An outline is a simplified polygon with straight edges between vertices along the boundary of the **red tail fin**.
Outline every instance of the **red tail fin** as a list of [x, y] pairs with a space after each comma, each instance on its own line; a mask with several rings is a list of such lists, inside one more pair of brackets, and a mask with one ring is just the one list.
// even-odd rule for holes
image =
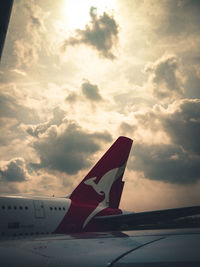
[[90, 171], [82, 181], [72, 193], [70, 197], [71, 200], [77, 203], [90, 205], [92, 206], [96, 206], [101, 203], [102, 205], [113, 208], [118, 208], [124, 184], [122, 180], [128, 158], [132, 144], [132, 140], [126, 137], [119, 137], [115, 142], [110, 148], [98, 162]]

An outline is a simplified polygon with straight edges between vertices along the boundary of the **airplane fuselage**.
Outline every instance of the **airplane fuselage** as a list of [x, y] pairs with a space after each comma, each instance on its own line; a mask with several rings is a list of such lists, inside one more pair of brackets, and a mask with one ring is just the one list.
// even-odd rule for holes
[[60, 223], [63, 219], [69, 208], [71, 204], [71, 200], [66, 198], [61, 198], [51, 197], [53, 198], [29, 197], [4, 196], [6, 197], [0, 197], [0, 237], [9, 236], [13, 236], [45, 234], [49, 234], [55, 232]]
[[[95, 231], [102, 230], [96, 228], [92, 220], [97, 215], [112, 215], [122, 213], [121, 209], [113, 209], [102, 206], [94, 207], [96, 206], [81, 205], [74, 202], [70, 198], [42, 197], [6, 196], [0, 196], [0, 238], [14, 237], [18, 236], [41, 235], [45, 235], [55, 233], [69, 233], [86, 231], [97, 230]], [[89, 215], [90, 220], [87, 219]]]

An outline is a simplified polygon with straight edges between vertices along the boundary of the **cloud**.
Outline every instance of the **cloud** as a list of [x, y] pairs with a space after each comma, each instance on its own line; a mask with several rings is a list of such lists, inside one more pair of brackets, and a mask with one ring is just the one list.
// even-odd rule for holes
[[17, 61], [17, 66], [19, 67], [23, 65], [28, 66], [32, 65], [32, 64], [37, 62], [38, 58], [38, 55], [36, 47], [32, 44], [31, 44], [23, 39], [19, 39], [21, 40], [16, 40], [14, 44], [14, 54], [16, 55]]
[[200, 89], [200, 63], [199, 58], [188, 58], [188, 57], [184, 60], [187, 61], [187, 65], [186, 70], [185, 70], [187, 74], [185, 86], [185, 95], [189, 98], [200, 98], [200, 92], [199, 87]]
[[198, 155], [191, 154], [187, 151], [185, 151], [179, 146], [175, 144], [166, 145], [162, 144], [152, 145], [136, 144], [134, 147], [134, 159], [132, 162], [134, 171], [135, 170], [143, 171], [145, 177], [149, 179], [155, 180], [159, 180], [164, 181], [169, 183], [184, 184], [191, 184], [197, 182], [200, 178], [200, 156]]
[[0, 168], [0, 179], [8, 182], [23, 182], [27, 180], [29, 176], [26, 168], [26, 164], [24, 159], [22, 158], [15, 158], [3, 164]]
[[1, 93], [0, 96], [0, 118], [16, 118], [18, 121], [26, 123], [31, 123], [29, 122], [35, 123], [39, 121], [38, 116], [36, 112], [32, 109], [22, 105], [18, 102], [17, 97], [18, 96], [14, 97], [8, 94], [5, 94]]
[[100, 142], [102, 141], [106, 142], [111, 141], [111, 136], [106, 132], [101, 133], [97, 132], [93, 133], [89, 133], [83, 130], [80, 126], [73, 122], [65, 122], [58, 127], [54, 125], [49, 128], [37, 141], [33, 143], [33, 147], [36, 151], [40, 158], [40, 164], [32, 163], [32, 167], [36, 169], [44, 168], [49, 171], [58, 171], [72, 175], [77, 173], [78, 171], [87, 167], [90, 165], [91, 156], [99, 150], [100, 150]]
[[167, 114], [162, 117], [162, 123], [163, 127], [170, 137], [173, 143], [181, 146], [185, 150], [189, 152], [200, 156], [200, 142], [198, 141], [199, 137], [200, 129], [200, 116], [199, 118], [200, 110], [200, 99], [185, 99], [175, 103], [169, 107], [173, 110]]
[[199, 16], [200, 4], [198, 0], [187, 0], [177, 1], [169, 0], [164, 3], [164, 6], [162, 2], [161, 4], [164, 9], [163, 15], [164, 15], [162, 19], [158, 25], [157, 26], [157, 30], [159, 34], [162, 34], [170, 36], [175, 36], [177, 40], [183, 33], [191, 34], [195, 33], [198, 34], [199, 32], [200, 20]]
[[65, 100], [71, 103], [75, 103], [78, 99], [79, 98], [77, 94], [74, 92], [70, 92], [66, 98]]
[[99, 92], [99, 89], [97, 85], [93, 84], [92, 84], [88, 81], [87, 80], [83, 83], [82, 83], [81, 87], [83, 95], [87, 98], [92, 101], [98, 101], [102, 100], [102, 98]]
[[154, 96], [160, 100], [166, 99], [168, 100], [172, 100], [183, 95], [183, 82], [182, 78], [178, 69], [178, 61], [176, 56], [167, 55], [169, 56], [164, 56], [160, 59], [159, 59], [155, 62], [146, 66], [145, 71], [149, 73], [150, 74], [149, 78], [149, 82], [152, 86], [152, 88]]
[[17, 67], [19, 67], [24, 66], [29, 67], [38, 61], [39, 57], [39, 53], [42, 48], [42, 43], [44, 39], [44, 33], [46, 32], [46, 28], [44, 22], [47, 17], [48, 17], [48, 13], [43, 11], [39, 5], [37, 5], [34, 1], [22, 2], [15, 5], [19, 8], [18, 12], [21, 12], [22, 9], [25, 22], [25, 27], [24, 29], [25, 33], [23, 39], [21, 36], [23, 35], [19, 34], [20, 38], [15, 40], [14, 45], [14, 53], [16, 57], [17, 63]]
[[82, 95], [80, 92], [79, 94], [75, 92], [69, 92], [69, 93], [65, 100], [71, 104], [73, 104], [77, 102], [77, 101], [81, 101], [85, 102], [85, 98], [92, 102], [98, 102], [103, 100], [103, 99], [99, 91], [98, 85], [90, 83], [91, 82], [86, 79], [84, 79], [81, 85], [81, 89]]
[[31, 125], [25, 126], [25, 128], [26, 132], [32, 136], [37, 137], [42, 134], [46, 132], [52, 125], [56, 125], [59, 126], [61, 124], [65, 114], [65, 112], [58, 107], [56, 107], [53, 111], [53, 118], [46, 122], [35, 125]]
[[48, 13], [44, 12], [39, 5], [35, 4], [35, 2], [31, 1], [25, 3], [24, 7], [28, 16], [27, 31], [31, 34], [33, 34], [33, 31], [38, 32], [45, 32], [46, 30], [46, 28], [44, 22], [45, 19], [48, 15]]
[[175, 102], [166, 109], [159, 107], [145, 113], [134, 116], [138, 120], [138, 124], [135, 123], [134, 127], [143, 128], [143, 131], [152, 131], [152, 135], [156, 137], [158, 131], [163, 131], [168, 137], [170, 142], [168, 144], [160, 140], [160, 143], [152, 144], [147, 142], [143, 143], [136, 141], [133, 151], [133, 156], [131, 168], [144, 172], [145, 178], [156, 180], [162, 180], [166, 182], [182, 184], [188, 184], [197, 182], [200, 178], [200, 145], [199, 141], [200, 123], [199, 115], [200, 113], [200, 99], [184, 99]]
[[69, 45], [73, 46], [83, 44], [88, 45], [95, 49], [99, 52], [100, 56], [102, 56], [109, 59], [114, 59], [115, 57], [113, 53], [112, 54], [112, 49], [114, 45], [118, 38], [118, 26], [116, 22], [112, 16], [111, 15], [109, 16], [105, 11], [102, 16], [97, 16], [96, 12], [96, 8], [92, 7], [91, 6], [90, 13], [91, 20], [89, 24], [87, 24], [84, 30], [77, 29], [75, 32], [75, 36], [71, 36], [70, 38], [66, 39], [64, 43], [62, 48], [64, 49]]
[[12, 69], [11, 72], [15, 73], [21, 76], [25, 76], [23, 77], [27, 76], [26, 72], [22, 71], [18, 69]]
[[137, 126], [129, 124], [130, 123], [122, 122], [119, 127], [119, 129], [120, 133], [124, 135], [129, 134], [127, 135], [132, 135], [137, 128]]

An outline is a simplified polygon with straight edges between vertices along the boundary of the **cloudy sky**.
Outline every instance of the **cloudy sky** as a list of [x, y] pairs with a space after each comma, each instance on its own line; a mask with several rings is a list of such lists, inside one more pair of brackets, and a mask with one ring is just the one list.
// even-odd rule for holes
[[200, 204], [200, 59], [199, 51], [200, 45], [200, 0], [72, 0], [15, 0], [12, 12], [8, 33], [0, 66], [0, 193], [66, 196], [71, 192], [92, 166], [120, 134], [135, 139], [124, 178], [126, 182], [121, 203], [121, 208], [137, 211], [196, 205]]

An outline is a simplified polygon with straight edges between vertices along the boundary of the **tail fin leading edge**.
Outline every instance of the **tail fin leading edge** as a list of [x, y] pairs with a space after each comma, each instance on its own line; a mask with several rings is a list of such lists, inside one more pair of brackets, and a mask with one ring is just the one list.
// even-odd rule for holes
[[122, 180], [128, 158], [132, 144], [132, 140], [126, 137], [120, 136], [114, 143], [97, 163], [89, 172], [86, 176], [82, 181], [71, 194], [70, 199], [78, 204], [78, 203], [83, 204], [94, 206], [98, 205], [100, 203], [105, 206], [113, 208], [118, 208], [124, 184]]

